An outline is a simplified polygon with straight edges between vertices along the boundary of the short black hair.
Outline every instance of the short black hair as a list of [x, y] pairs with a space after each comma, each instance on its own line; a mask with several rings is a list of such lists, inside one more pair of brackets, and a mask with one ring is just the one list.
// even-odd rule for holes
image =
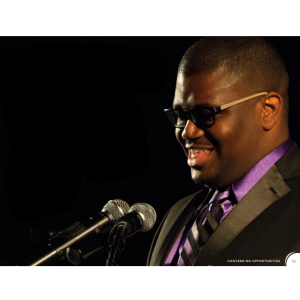
[[188, 49], [180, 61], [178, 72], [187, 77], [201, 72], [214, 71], [220, 69], [224, 70], [225, 74], [228, 79], [237, 78], [242, 80], [245, 84], [240, 87], [245, 92], [245, 96], [249, 93], [269, 92], [274, 91], [279, 93], [284, 99], [286, 112], [288, 105], [288, 93], [289, 77], [284, 63], [278, 51], [265, 39], [261, 37], [206, 37], [199, 40]]

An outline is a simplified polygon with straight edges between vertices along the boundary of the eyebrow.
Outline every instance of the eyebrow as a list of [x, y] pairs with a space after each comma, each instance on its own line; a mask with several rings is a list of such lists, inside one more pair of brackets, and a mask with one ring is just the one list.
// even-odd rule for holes
[[191, 107], [192, 108], [187, 109], [183, 109], [183, 107], [179, 104], [176, 105], [172, 108], [175, 110], [186, 111], [192, 109], [196, 107], [203, 108], [207, 108], [207, 107], [211, 108], [215, 108], [219, 106], [217, 105], [213, 105], [210, 103], [203, 103], [201, 104], [196, 104]]

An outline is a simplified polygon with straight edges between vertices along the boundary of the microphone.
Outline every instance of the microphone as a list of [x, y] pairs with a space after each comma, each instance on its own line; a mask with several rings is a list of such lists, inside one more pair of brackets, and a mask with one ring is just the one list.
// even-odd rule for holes
[[105, 249], [106, 244], [106, 240], [104, 237], [105, 233], [109, 232], [113, 226], [115, 221], [125, 215], [129, 210], [129, 206], [125, 201], [118, 199], [108, 201], [108, 202], [99, 213], [83, 223], [77, 222], [73, 224], [50, 239], [47, 247], [32, 257], [22, 262], [19, 266], [25, 266], [52, 265], [65, 259], [66, 257], [66, 249], [74, 244], [78, 241], [88, 238], [97, 240], [98, 244], [98, 248]]
[[108, 258], [106, 262], [106, 266], [117, 266], [117, 261], [121, 253], [125, 247], [125, 242], [126, 238], [130, 236], [139, 231], [146, 232], [153, 228], [156, 221], [157, 217], [156, 213], [153, 207], [148, 204], [144, 203], [137, 203], [132, 206], [127, 214], [119, 219], [115, 224], [110, 234], [109, 239], [109, 253]]

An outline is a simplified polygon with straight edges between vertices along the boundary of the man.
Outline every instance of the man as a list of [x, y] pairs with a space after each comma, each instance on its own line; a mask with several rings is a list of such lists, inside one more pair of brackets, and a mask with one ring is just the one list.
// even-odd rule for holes
[[179, 66], [173, 108], [165, 111], [175, 129], [177, 139], [185, 152], [193, 181], [201, 186], [200, 191], [181, 200], [169, 210], [155, 235], [148, 258], [148, 265], [285, 265], [285, 259], [291, 252], [300, 252], [300, 151], [289, 135], [288, 122], [288, 89], [289, 79], [284, 63], [275, 49], [265, 39], [258, 37], [215, 37], [202, 39], [193, 45], [184, 55]]

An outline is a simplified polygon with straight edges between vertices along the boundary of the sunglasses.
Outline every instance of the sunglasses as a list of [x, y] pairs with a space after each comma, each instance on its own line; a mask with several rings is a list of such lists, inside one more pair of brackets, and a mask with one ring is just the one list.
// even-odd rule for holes
[[214, 125], [215, 121], [215, 115], [226, 109], [230, 107], [251, 99], [267, 94], [267, 92], [260, 92], [262, 93], [255, 94], [251, 96], [238, 100], [229, 103], [218, 107], [201, 107], [197, 106], [192, 109], [188, 111], [183, 111], [172, 109], [172, 108], [163, 110], [165, 113], [172, 125], [176, 128], [184, 128], [188, 120], [190, 120], [199, 128], [208, 128]]

